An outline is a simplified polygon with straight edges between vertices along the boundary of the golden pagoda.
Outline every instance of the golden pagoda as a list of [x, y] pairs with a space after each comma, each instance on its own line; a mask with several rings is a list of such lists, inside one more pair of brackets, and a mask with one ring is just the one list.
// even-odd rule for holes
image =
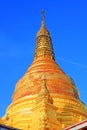
[[87, 109], [84, 104], [80, 101], [78, 91], [73, 81], [70, 77], [66, 75], [56, 62], [55, 59], [54, 54], [51, 37], [49, 32], [46, 28], [44, 20], [44, 14], [42, 11], [42, 22], [40, 30], [37, 33], [36, 40], [36, 44], [34, 56], [34, 60], [24, 75], [17, 83], [12, 98], [12, 102], [8, 108], [7, 107], [6, 114], [1, 118], [0, 122], [5, 125], [24, 130], [62, 130], [67, 127], [74, 124], [79, 122], [87, 118]]

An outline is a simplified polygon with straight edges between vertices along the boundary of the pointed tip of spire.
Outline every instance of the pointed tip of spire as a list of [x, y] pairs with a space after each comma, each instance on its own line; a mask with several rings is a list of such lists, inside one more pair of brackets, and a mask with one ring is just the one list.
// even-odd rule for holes
[[45, 19], [44, 12], [45, 14], [44, 10], [41, 11], [42, 17], [40, 30], [37, 32], [37, 37], [41, 35], [48, 35], [46, 36], [50, 37], [50, 34], [45, 25]]
[[44, 15], [45, 11], [43, 10], [41, 11], [42, 17], [42, 26], [45, 25], [45, 19], [44, 21], [45, 17]]

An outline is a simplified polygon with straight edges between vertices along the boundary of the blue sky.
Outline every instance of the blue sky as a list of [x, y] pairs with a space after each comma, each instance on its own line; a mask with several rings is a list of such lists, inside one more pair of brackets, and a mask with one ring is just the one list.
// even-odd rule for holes
[[17, 82], [24, 74], [31, 63], [32, 63], [34, 54], [35, 42], [36, 34], [40, 27], [41, 23], [41, 10], [45, 10], [45, 21], [47, 29], [50, 31], [52, 39], [54, 49], [55, 53], [55, 57], [56, 61], [67, 74], [74, 79], [76, 85], [80, 93], [80, 98], [87, 106], [87, 0], [40, 0], [34, 1], [30, 0], [2, 0], [4, 1], [0, 1], [0, 117], [3, 116], [9, 104], [12, 102], [11, 97]]

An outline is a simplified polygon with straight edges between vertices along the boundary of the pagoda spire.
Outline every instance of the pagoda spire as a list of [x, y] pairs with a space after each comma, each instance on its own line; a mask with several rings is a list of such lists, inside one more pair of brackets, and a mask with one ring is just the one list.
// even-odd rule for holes
[[42, 26], [45, 26], [45, 15], [43, 14], [45, 14], [44, 10], [41, 11], [42, 15]]
[[53, 49], [52, 42], [50, 34], [45, 25], [45, 20], [44, 11], [41, 11], [42, 15], [41, 28], [40, 29], [37, 33], [36, 40], [36, 47], [35, 48], [34, 59], [40, 58], [38, 59], [45, 58], [49, 57], [54, 60], [54, 53]]

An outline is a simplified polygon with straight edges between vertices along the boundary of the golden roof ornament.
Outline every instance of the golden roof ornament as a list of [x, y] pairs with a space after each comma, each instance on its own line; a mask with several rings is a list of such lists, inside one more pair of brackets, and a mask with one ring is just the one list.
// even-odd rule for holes
[[41, 10], [42, 16], [41, 27], [39, 31], [37, 33], [37, 37], [41, 35], [46, 35], [50, 37], [50, 33], [49, 32], [46, 28], [45, 23], [45, 17], [44, 13], [46, 12], [42, 11]]
[[44, 19], [45, 18], [44, 13], [46, 12], [42, 11], [41, 10], [42, 16], [42, 26], [45, 26]]

